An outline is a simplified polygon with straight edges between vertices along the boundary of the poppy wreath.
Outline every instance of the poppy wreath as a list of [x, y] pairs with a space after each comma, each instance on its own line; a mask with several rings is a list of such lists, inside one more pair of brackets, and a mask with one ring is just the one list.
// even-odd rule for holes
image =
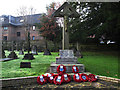
[[89, 80], [87, 81], [92, 82], [97, 80], [97, 76], [96, 76], [93, 74], [89, 74], [88, 76]]
[[50, 83], [54, 83], [54, 80], [53, 82], [54, 78], [55, 77], [51, 76], [48, 78], [48, 80]]
[[47, 77], [53, 76], [55, 74], [51, 73], [47, 73]]
[[63, 77], [58, 75], [58, 76], [55, 77], [53, 81], [54, 83], [54, 84], [58, 85], [62, 84], [63, 80]]
[[37, 77], [37, 83], [42, 85], [46, 83], [47, 82], [46, 77], [47, 76], [41, 75]]
[[88, 79], [89, 79], [87, 74], [82, 73], [81, 75], [80, 73], [80, 77], [81, 81], [86, 82], [84, 81], [88, 81]]
[[73, 73], [78, 73], [79, 71], [77, 66], [73, 65], [72, 69]]
[[71, 76], [68, 74], [63, 74], [62, 77], [63, 77], [63, 81], [67, 83], [71, 81]]
[[47, 73], [47, 78], [48, 82], [53, 83], [54, 75], [53, 73]]
[[65, 66], [61, 64], [62, 65], [60, 65], [57, 67], [57, 71], [59, 75], [63, 75], [65, 73], [66, 69], [66, 67]]
[[80, 75], [81, 74], [77, 73], [73, 75], [73, 78], [75, 82], [81, 82]]

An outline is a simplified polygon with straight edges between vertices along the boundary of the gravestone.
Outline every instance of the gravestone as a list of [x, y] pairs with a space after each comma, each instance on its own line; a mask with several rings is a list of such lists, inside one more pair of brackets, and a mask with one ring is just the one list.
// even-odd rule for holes
[[12, 50], [8, 56], [8, 58], [17, 59], [18, 59], [18, 57], [14, 51], [15, 45], [14, 46], [15, 42], [13, 40], [12, 45]]
[[2, 58], [6, 58], [4, 50], [2, 50]]
[[3, 46], [2, 44], [2, 58], [6, 58], [5, 53]]
[[31, 60], [35, 59], [32, 53], [30, 53], [30, 48], [31, 50], [30, 45], [30, 33], [29, 29], [30, 31], [30, 26], [29, 25], [25, 26], [28, 28], [26, 28], [27, 34], [27, 49], [28, 53], [24, 55], [24, 58], [22, 59], [27, 60]]
[[22, 41], [19, 45], [19, 55], [24, 55], [24, 50], [23, 49], [24, 47]]
[[50, 51], [48, 50], [50, 49], [45, 49], [44, 52], [43, 56], [44, 55], [52, 55]]
[[34, 44], [32, 47], [31, 53], [34, 55], [38, 55], [37, 48], [36, 44], [35, 46]]
[[24, 55], [24, 51], [23, 50], [19, 50], [19, 55]]
[[20, 64], [20, 68], [31, 68], [31, 62], [21, 62]]
[[83, 58], [83, 56], [78, 49], [75, 54], [76, 57], [79, 58]]
[[32, 53], [28, 53], [30, 54], [25, 54], [23, 60], [32, 60], [36, 58], [34, 58]]
[[8, 58], [17, 59], [18, 59], [18, 57], [14, 51], [10, 51], [12, 52], [8, 55]]
[[75, 56], [78, 58], [83, 58], [83, 56], [80, 51], [79, 48], [79, 43], [77, 41], [76, 48], [77, 46], [77, 51], [75, 52]]

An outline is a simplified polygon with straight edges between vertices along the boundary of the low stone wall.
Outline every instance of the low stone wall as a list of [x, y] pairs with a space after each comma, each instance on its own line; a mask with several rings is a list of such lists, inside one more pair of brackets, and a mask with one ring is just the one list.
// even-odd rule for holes
[[[14, 87], [23, 85], [32, 84], [37, 84], [37, 76], [31, 76], [29, 77], [22, 77], [16, 78], [4, 79], [0, 79], [0, 82], [2, 82], [2, 87], [8, 87], [13, 86]], [[102, 76], [96, 75], [98, 76], [98, 80], [99, 79], [112, 82], [116, 83], [120, 83], [120, 79], [113, 78], [104, 76]], [[72, 74], [69, 75], [73, 76], [73, 72]], [[85, 73], [88, 74], [90, 73]]]
[[33, 77], [31, 76], [29, 77], [22, 77], [16, 78], [4, 79], [0, 79], [0, 82], [2, 82], [2, 87], [14, 86], [18, 86], [22, 85], [29, 84], [37, 83], [37, 76], [35, 77], [34, 75]]

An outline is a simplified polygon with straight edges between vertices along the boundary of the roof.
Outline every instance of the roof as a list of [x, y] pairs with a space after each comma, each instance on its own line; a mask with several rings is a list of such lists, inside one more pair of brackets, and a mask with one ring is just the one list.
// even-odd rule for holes
[[[0, 16], [0, 20], [2, 22], [2, 26], [8, 26], [8, 25], [21, 26], [24, 25], [23, 22], [20, 22], [20, 20], [23, 20], [23, 17], [22, 16], [15, 17], [10, 15], [2, 15], [2, 16]], [[27, 18], [27, 21], [26, 21], [27, 24], [29, 24], [29, 25], [35, 25], [36, 23], [40, 23], [40, 19], [39, 19], [41, 17], [42, 14], [27, 15], [27, 16], [25, 16]], [[3, 19], [3, 20], [2, 19]], [[2, 21], [1, 20], [2, 20]]]

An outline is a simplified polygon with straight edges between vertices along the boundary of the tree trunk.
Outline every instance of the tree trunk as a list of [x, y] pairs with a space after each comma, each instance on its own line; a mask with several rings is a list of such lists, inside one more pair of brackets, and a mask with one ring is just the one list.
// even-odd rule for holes
[[45, 47], [47, 50], [48, 47], [46, 37], [45, 40]]

